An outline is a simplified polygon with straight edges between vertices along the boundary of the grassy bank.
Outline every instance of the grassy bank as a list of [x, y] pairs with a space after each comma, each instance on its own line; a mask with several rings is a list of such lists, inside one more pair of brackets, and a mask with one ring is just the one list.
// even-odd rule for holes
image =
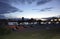
[[55, 34], [57, 33], [53, 32], [48, 31], [48, 32], [44, 30], [40, 30], [42, 31], [34, 31], [22, 32], [13, 32], [9, 35], [1, 36], [0, 35], [1, 39], [60, 39], [60, 34]]

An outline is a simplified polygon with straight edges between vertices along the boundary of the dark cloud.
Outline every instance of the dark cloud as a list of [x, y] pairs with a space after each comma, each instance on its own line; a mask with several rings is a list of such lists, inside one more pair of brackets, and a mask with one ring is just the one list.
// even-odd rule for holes
[[4, 15], [0, 15], [0, 19], [5, 19], [6, 17]]
[[10, 1], [8, 0], [0, 0], [0, 2], [8, 3]]
[[0, 14], [11, 13], [9, 12], [14, 12], [18, 11], [18, 9], [6, 3], [0, 2]]
[[52, 11], [53, 7], [46, 7], [48, 8], [38, 9], [33, 9], [31, 10], [43, 11]]
[[[12, 3], [16, 3], [16, 5], [19, 1], [19, 5], [20, 3], [25, 4], [26, 1], [28, 4], [33, 4], [31, 3], [36, 2], [38, 6], [39, 5], [44, 4], [53, 0], [0, 0], [0, 14], [2, 14], [14, 12], [18, 11], [20, 9], [18, 9], [15, 7], [11, 6]], [[20, 10], [19, 13], [20, 12], [24, 12]], [[43, 10], [42, 9], [42, 11], [43, 11]]]
[[34, 2], [36, 2], [37, 6], [38, 5], [44, 4], [53, 0], [20, 0], [21, 4], [22, 3], [28, 2], [26, 3], [31, 4]]
[[28, 4], [32, 4], [33, 1], [31, 0], [26, 0]]
[[15, 0], [23, 4], [27, 3], [28, 4], [33, 4], [31, 3], [37, 1], [35, 0]]
[[47, 9], [52, 9], [54, 7], [47, 7], [49, 8], [44, 8]]
[[19, 1], [23, 4], [25, 4], [25, 1], [27, 0], [21, 0]]
[[13, 3], [18, 3], [25, 4], [27, 1], [27, 4], [33, 4], [31, 3], [36, 2], [37, 5], [41, 5], [51, 1], [53, 0], [0, 0], [1, 2], [10, 3], [10, 4]]
[[40, 11], [45, 11], [45, 9], [41, 9]]
[[23, 12], [21, 9], [19, 12]]
[[42, 9], [39, 11], [52, 11], [53, 7], [49, 7], [47, 8]]
[[37, 5], [41, 5], [51, 1], [53, 0], [39, 0], [38, 2], [37, 0]]
[[25, 0], [29, 3], [27, 4], [33, 4], [31, 3], [36, 2], [37, 6], [38, 5], [44, 4], [53, 0]]

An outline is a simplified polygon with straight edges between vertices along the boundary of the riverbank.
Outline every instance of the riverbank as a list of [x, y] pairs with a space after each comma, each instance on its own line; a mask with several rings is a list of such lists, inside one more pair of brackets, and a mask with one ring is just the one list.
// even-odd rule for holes
[[41, 30], [39, 31], [29, 31], [21, 32], [17, 32], [13, 31], [15, 32], [12, 31], [12, 33], [8, 35], [2, 36], [1, 35], [2, 39], [60, 39], [60, 34], [58, 34], [58, 33], [45, 30]]

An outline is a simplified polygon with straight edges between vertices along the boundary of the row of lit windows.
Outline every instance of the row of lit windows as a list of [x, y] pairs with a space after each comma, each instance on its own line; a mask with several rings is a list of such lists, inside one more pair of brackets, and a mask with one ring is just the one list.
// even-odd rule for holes
[[[52, 22], [41, 22], [41, 24], [52, 24]], [[59, 24], [59, 22], [55, 22], [54, 24]]]
[[60, 21], [60, 19], [51, 19], [51, 21]]

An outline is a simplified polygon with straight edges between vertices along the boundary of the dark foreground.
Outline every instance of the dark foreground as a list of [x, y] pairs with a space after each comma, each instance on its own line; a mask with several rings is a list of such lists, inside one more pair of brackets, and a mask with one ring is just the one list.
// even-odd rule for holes
[[[60, 39], [60, 29], [55, 26], [55, 27], [46, 28], [46, 25], [45, 28], [42, 24], [41, 26], [36, 26], [38, 27], [34, 26], [34, 27], [31, 26], [27, 28], [21, 30], [23, 31], [13, 31], [8, 35], [9, 34], [2, 36], [4, 35], [1, 36], [0, 34], [0, 39]], [[51, 28], [51, 29], [50, 30], [50, 28]]]
[[10, 35], [0, 36], [0, 39], [60, 39], [60, 34], [56, 34], [55, 32], [53, 33], [42, 30], [43, 31], [34, 31], [22, 32], [12, 32]]

